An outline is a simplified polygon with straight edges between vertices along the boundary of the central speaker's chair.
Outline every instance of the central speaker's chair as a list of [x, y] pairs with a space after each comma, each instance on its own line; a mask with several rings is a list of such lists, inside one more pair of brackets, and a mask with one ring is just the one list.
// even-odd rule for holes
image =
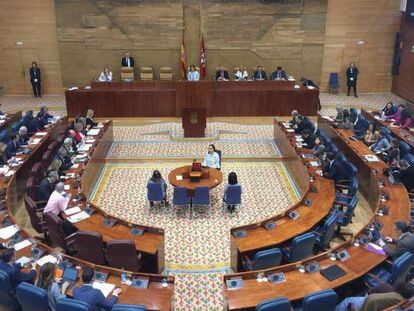
[[133, 81], [135, 78], [134, 72], [134, 68], [132, 67], [121, 67], [121, 80], [126, 81]]
[[154, 71], [152, 67], [141, 67], [140, 74], [140, 79], [143, 81], [150, 81], [154, 80]]
[[173, 79], [172, 67], [160, 67], [160, 80], [163, 81], [172, 81]]

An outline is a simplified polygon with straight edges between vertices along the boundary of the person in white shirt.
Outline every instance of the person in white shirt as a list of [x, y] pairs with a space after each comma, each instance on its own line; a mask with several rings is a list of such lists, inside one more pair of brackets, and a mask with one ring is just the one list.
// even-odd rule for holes
[[52, 212], [56, 215], [58, 215], [62, 212], [66, 210], [67, 207], [70, 200], [71, 194], [64, 196], [64, 183], [60, 182], [56, 185], [55, 191], [53, 191], [44, 210], [44, 213]]
[[190, 68], [190, 69], [187, 74], [187, 77], [188, 81], [199, 81], [200, 77], [199, 73], [196, 69], [195, 65], [191, 65]]
[[104, 67], [104, 69], [102, 73], [100, 74], [99, 79], [100, 82], [111, 82], [113, 80], [112, 77], [112, 72], [109, 71], [108, 67]]
[[245, 67], [240, 67], [242, 68], [239, 68], [235, 75], [235, 80], [238, 81], [244, 81], [248, 79], [248, 73]]
[[208, 148], [208, 152], [206, 154], [204, 158], [203, 166], [207, 166], [205, 167], [220, 169], [220, 159], [215, 147], [213, 144], [210, 144]]

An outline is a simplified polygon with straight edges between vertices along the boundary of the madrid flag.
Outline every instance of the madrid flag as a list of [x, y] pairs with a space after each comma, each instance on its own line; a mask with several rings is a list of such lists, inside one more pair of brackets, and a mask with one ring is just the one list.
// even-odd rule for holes
[[200, 55], [200, 73], [201, 79], [204, 79], [206, 75], [206, 65], [205, 48], [203, 35], [201, 40]]

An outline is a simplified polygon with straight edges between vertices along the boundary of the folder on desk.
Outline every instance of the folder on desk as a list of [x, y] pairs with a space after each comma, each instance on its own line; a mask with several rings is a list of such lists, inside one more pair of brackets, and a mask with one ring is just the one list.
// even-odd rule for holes
[[324, 277], [330, 281], [332, 281], [346, 275], [346, 272], [341, 268], [337, 265], [333, 265], [329, 267], [321, 270], [320, 271], [320, 272]]

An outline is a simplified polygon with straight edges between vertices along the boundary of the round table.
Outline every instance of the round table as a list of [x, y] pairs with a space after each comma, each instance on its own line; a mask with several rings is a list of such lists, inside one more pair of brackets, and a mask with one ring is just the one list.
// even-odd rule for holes
[[179, 167], [171, 171], [168, 177], [169, 183], [174, 186], [181, 187], [185, 187], [189, 189], [190, 193], [192, 193], [196, 187], [207, 187], [211, 189], [219, 185], [223, 181], [223, 176], [222, 172], [216, 169], [212, 168], [201, 168], [202, 172], [209, 172], [209, 178], [203, 179], [203, 178], [199, 181], [192, 182], [189, 178], [184, 178], [181, 180], [177, 180], [177, 176], [182, 176], [186, 173], [190, 173], [192, 166], [190, 165], [185, 166]]

